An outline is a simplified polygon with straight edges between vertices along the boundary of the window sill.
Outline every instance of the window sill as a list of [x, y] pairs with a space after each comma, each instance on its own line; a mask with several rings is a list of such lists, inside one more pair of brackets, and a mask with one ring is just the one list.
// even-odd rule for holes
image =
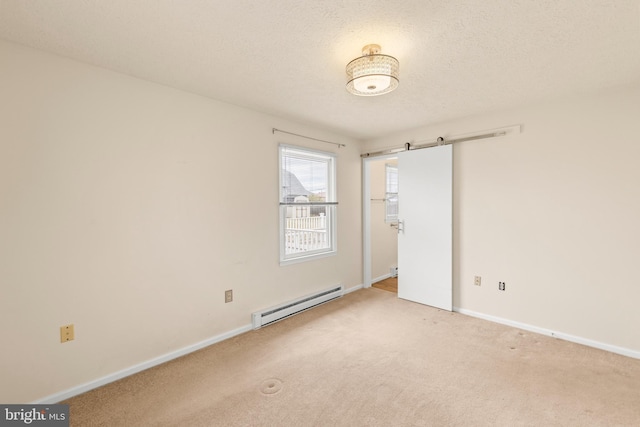
[[284, 260], [280, 260], [280, 266], [285, 266], [310, 261], [317, 259], [335, 256], [337, 253], [336, 249], [332, 251], [326, 252], [297, 257]]

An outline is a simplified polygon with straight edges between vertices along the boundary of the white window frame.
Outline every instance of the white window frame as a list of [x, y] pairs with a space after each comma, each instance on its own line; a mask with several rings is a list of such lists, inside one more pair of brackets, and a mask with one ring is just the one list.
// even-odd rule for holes
[[[333, 153], [310, 149], [292, 145], [280, 144], [278, 152], [279, 164], [279, 217], [280, 265], [285, 265], [307, 261], [323, 257], [331, 256], [337, 254], [337, 188], [336, 184], [337, 164], [337, 156]], [[306, 206], [326, 206], [327, 216], [327, 231], [328, 247], [304, 252], [287, 254], [285, 241], [286, 231], [287, 208], [293, 206], [300, 206], [299, 203], [285, 202], [284, 197], [284, 180], [283, 173], [284, 169], [283, 158], [285, 154], [292, 154], [296, 157], [327, 161], [328, 170], [327, 181], [326, 202], [311, 203]]]

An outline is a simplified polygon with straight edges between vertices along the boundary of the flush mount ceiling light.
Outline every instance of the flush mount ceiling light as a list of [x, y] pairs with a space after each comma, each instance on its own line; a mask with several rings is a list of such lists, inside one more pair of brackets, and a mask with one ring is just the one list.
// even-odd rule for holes
[[380, 45], [374, 44], [370, 44], [363, 47], [362, 52], [363, 56], [353, 60], [347, 64], [346, 68], [347, 78], [347, 83], [346, 87], [349, 92], [355, 95], [364, 96], [372, 96], [381, 95], [393, 91], [398, 85], [399, 63], [397, 59], [391, 56], [380, 54], [381, 49]]

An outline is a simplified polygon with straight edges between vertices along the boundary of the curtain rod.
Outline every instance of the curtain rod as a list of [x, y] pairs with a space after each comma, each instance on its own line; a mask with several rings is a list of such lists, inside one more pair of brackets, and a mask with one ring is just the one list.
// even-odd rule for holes
[[272, 128], [272, 133], [275, 134], [275, 132], [278, 132], [296, 136], [321, 142], [322, 142], [335, 145], [339, 147], [346, 147], [346, 145], [345, 144], [337, 143], [333, 142], [306, 136], [286, 131], [275, 128]]
[[369, 153], [361, 154], [361, 158], [393, 154], [405, 151], [418, 149], [429, 148], [437, 146], [453, 144], [454, 143], [475, 140], [495, 137], [504, 136], [515, 131], [520, 132], [520, 125], [507, 128], [505, 128], [488, 133], [465, 137], [450, 139], [446, 140], [442, 137], [438, 137], [435, 141], [428, 142], [423, 144], [417, 144], [409, 142], [406, 142], [402, 148], [395, 148]]

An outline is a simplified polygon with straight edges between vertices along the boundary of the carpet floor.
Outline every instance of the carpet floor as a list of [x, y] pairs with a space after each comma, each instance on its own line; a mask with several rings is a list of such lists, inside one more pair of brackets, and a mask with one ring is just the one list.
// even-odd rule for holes
[[259, 330], [249, 332], [156, 367], [69, 399], [71, 426], [636, 426], [640, 425], [640, 360], [630, 358], [399, 299], [392, 293], [371, 288], [357, 291], [331, 302]]

